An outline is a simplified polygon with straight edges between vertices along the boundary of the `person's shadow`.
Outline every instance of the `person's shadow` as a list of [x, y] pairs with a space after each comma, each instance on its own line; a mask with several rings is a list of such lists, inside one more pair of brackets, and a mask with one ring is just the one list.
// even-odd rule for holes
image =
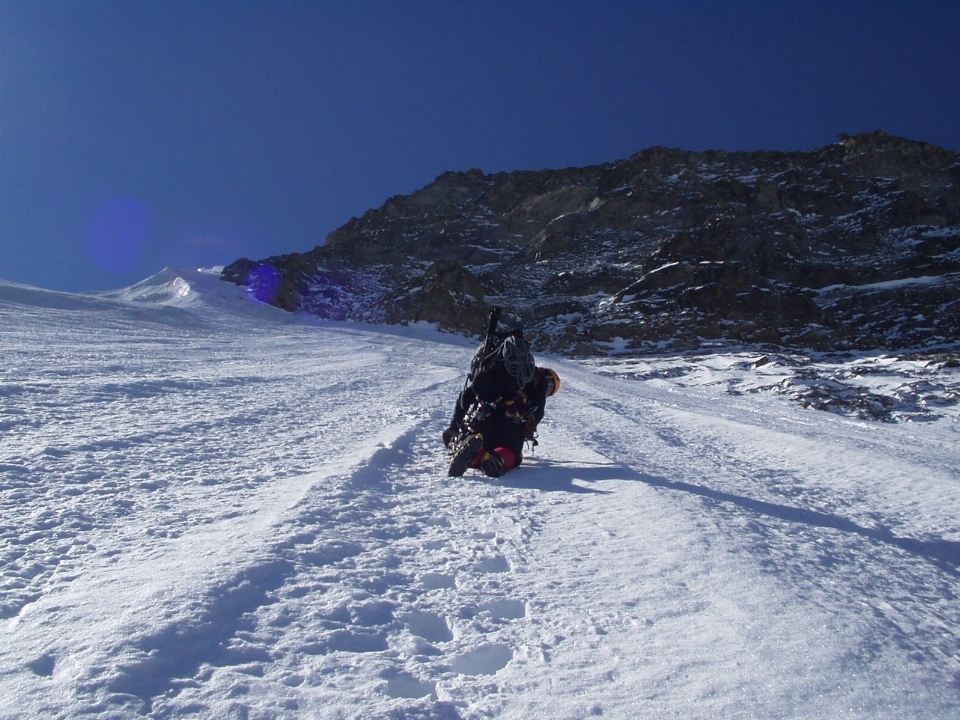
[[578, 483], [592, 483], [604, 480], [637, 480], [642, 479], [640, 475], [628, 467], [613, 463], [588, 463], [573, 461], [561, 461], [526, 457], [520, 466], [497, 478], [480, 477], [481, 481], [496, 485], [524, 489], [533, 489], [545, 492], [564, 492], [586, 494], [612, 494], [613, 491], [590, 487]]
[[936, 538], [922, 540], [894, 535], [887, 527], [867, 528], [841, 516], [804, 508], [764, 501], [717, 490], [701, 485], [668, 479], [638, 472], [630, 467], [615, 463], [594, 463], [574, 461], [560, 461], [534, 457], [527, 459], [517, 468], [498, 478], [480, 477], [481, 481], [501, 486], [550, 492], [613, 494], [614, 490], [604, 490], [583, 484], [607, 480], [640, 481], [654, 487], [696, 495], [718, 506], [733, 505], [754, 514], [777, 519], [789, 523], [832, 529], [861, 536], [875, 542], [887, 544], [924, 559], [953, 574], [960, 574], [960, 542]]
[[755, 514], [774, 518], [787, 522], [837, 530], [858, 535], [876, 542], [884, 543], [925, 559], [954, 574], [958, 574], [960, 566], [960, 542], [935, 538], [924, 540], [896, 536], [886, 527], [867, 528], [841, 516], [808, 509], [758, 500], [689, 483], [669, 480], [649, 475], [640, 475], [638, 479], [653, 486], [694, 494], [717, 503], [732, 504]]

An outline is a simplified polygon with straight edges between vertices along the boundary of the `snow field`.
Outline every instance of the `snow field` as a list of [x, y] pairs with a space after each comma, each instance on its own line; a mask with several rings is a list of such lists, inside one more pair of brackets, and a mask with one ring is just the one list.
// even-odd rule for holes
[[634, 718], [949, 718], [960, 712], [960, 502], [956, 420], [883, 425], [798, 407], [780, 396], [728, 393], [737, 362], [716, 359], [709, 381], [684, 385], [681, 375], [636, 381], [556, 358], [541, 358], [563, 377], [563, 390], [549, 401], [538, 450], [502, 479], [448, 478], [440, 439], [474, 345], [427, 331], [312, 323], [248, 302], [239, 290], [201, 273], [166, 273], [120, 293], [74, 296], [0, 285], [0, 718], [142, 717], [283, 718]]

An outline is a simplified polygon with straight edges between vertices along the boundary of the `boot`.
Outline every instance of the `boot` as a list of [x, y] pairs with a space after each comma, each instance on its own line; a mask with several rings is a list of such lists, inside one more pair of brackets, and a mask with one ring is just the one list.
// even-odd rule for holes
[[500, 477], [505, 471], [505, 467], [503, 459], [496, 453], [485, 452], [480, 463], [480, 468], [486, 477]]
[[483, 446], [483, 439], [481, 435], [477, 434], [473, 435], [468, 435], [454, 443], [451, 453], [452, 456], [448, 471], [448, 476], [453, 477], [457, 477], [462, 476], [480, 452]]

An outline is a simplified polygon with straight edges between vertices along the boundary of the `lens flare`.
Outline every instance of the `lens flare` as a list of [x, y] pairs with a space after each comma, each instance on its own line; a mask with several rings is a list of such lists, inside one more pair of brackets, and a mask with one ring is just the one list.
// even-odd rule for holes
[[260, 302], [271, 304], [275, 301], [279, 292], [281, 281], [281, 277], [278, 271], [270, 265], [258, 265], [249, 272], [245, 284], [248, 295], [252, 298]]
[[153, 215], [150, 209], [142, 202], [130, 197], [118, 197], [106, 201], [93, 213], [88, 222], [86, 230], [86, 247], [90, 257], [100, 268], [115, 273], [127, 273], [138, 269], [143, 261], [147, 244], [152, 230]]

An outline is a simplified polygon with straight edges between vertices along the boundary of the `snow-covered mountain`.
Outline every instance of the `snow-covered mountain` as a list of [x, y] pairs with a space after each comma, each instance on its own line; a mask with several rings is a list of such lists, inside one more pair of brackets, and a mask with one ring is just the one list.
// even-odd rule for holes
[[860, 354], [832, 364], [787, 354], [618, 357], [615, 353], [586, 363], [539, 355], [563, 377], [563, 390], [549, 402], [537, 452], [500, 480], [448, 477], [440, 438], [473, 350], [472, 342], [422, 326], [390, 327], [323, 321], [260, 304], [214, 274], [166, 272], [121, 292], [71, 295], [0, 283], [0, 718], [647, 718], [957, 718], [960, 710], [960, 454], [956, 367], [947, 361]]
[[489, 306], [501, 306], [519, 317], [536, 348], [576, 356], [605, 355], [610, 342], [634, 354], [738, 346], [825, 351], [865, 350], [956, 351], [960, 330], [960, 157], [953, 151], [875, 131], [809, 152], [697, 152], [653, 147], [616, 162], [590, 167], [488, 174], [476, 170], [446, 173], [411, 195], [393, 197], [329, 234], [324, 245], [305, 252], [258, 260], [242, 259], [226, 267], [223, 278], [256, 288], [267, 302], [329, 318], [399, 323], [423, 319], [464, 334], [482, 332]]

